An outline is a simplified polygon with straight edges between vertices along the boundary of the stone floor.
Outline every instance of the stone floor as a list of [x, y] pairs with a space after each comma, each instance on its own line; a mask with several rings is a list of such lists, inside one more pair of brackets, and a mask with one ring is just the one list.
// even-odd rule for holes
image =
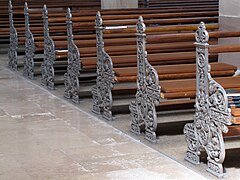
[[[78, 106], [63, 98], [63, 87], [58, 86], [55, 91], [49, 91], [40, 85], [39, 80], [29, 81], [22, 77], [21, 72], [13, 72], [6, 68], [7, 59], [6, 55], [0, 54], [0, 155], [0, 179], [132, 179], [190, 179], [218, 179], [206, 172], [206, 164], [202, 163], [198, 166], [194, 166], [183, 160], [186, 149], [186, 145], [181, 127], [179, 132], [166, 126], [160, 125], [167, 133], [160, 134], [157, 144], [150, 143], [144, 139], [144, 135], [136, 136], [129, 132], [130, 115], [121, 115], [117, 116], [115, 121], [107, 121], [91, 113], [92, 100], [84, 98]], [[227, 152], [227, 157], [224, 164], [227, 172], [225, 179], [238, 179], [240, 164], [239, 166], [240, 157], [238, 154], [240, 145], [239, 140], [234, 139], [226, 142]], [[161, 121], [177, 120], [180, 116], [179, 115], [161, 116]], [[192, 120], [192, 112], [181, 116], [185, 120]]]
[[[179, 163], [125, 134], [81, 109], [74, 106], [37, 85], [25, 79], [18, 74], [11, 71], [5, 67], [5, 62], [2, 61], [0, 68], [0, 179], [28, 180], [29, 179], [98, 179], [185, 179], [189, 177], [195, 179], [206, 179], [203, 176], [185, 167]], [[6, 56], [1, 55], [1, 59], [6, 59]]]

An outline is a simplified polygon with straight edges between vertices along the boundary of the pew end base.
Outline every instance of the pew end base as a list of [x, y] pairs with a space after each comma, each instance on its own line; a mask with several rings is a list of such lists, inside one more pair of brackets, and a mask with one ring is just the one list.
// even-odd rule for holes
[[32, 71], [30, 72], [26, 70], [27, 71], [23, 71], [23, 76], [28, 79], [33, 80], [35, 79], [34, 71], [33, 73]]
[[10, 62], [8, 63], [8, 67], [10, 70], [16, 72], [14, 71], [18, 71], [18, 68], [17, 64]]
[[50, 90], [55, 90], [55, 86], [54, 82], [47, 82], [47, 88]]
[[213, 160], [210, 159], [209, 161], [208, 159], [207, 168], [208, 166], [207, 170], [208, 172], [218, 177], [219, 178], [223, 178], [225, 173], [224, 172], [223, 167], [221, 163], [218, 163]]
[[152, 143], [157, 143], [156, 133], [152, 131], [146, 130], [145, 133], [145, 139]]
[[113, 121], [114, 119], [112, 115], [112, 111], [110, 110], [108, 110], [104, 109], [103, 114], [103, 118], [109, 121]]
[[93, 105], [93, 107], [92, 112], [98, 115], [101, 115], [102, 114], [102, 110], [99, 106], [95, 105]]
[[79, 95], [73, 94], [72, 97], [72, 102], [76, 103], [74, 104], [79, 104], [80, 102], [80, 100]]
[[198, 152], [193, 151], [189, 150], [187, 150], [184, 160], [189, 162], [190, 163], [194, 165], [200, 165], [200, 157], [198, 153]]
[[34, 72], [33, 72], [29, 74], [28, 77], [30, 80], [35, 80], [35, 77]]
[[136, 124], [131, 124], [131, 127], [130, 132], [134, 133], [132, 134], [140, 135], [141, 133], [141, 128]]
[[71, 97], [70, 93], [65, 91], [64, 94], [64, 98], [69, 99], [71, 99]]

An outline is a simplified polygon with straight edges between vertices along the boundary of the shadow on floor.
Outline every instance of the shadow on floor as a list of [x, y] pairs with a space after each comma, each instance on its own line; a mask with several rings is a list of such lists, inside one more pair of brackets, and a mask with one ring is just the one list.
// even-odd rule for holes
[[192, 123], [193, 121], [186, 120], [188, 121], [186, 121], [174, 122], [158, 123], [158, 124], [157, 128], [158, 127], [156, 132], [157, 136], [168, 135], [179, 135], [183, 134], [183, 129], [185, 124], [188, 123]]
[[229, 168], [240, 168], [240, 148], [235, 148], [233, 149], [227, 149], [226, 152], [226, 157], [224, 163], [224, 167]]

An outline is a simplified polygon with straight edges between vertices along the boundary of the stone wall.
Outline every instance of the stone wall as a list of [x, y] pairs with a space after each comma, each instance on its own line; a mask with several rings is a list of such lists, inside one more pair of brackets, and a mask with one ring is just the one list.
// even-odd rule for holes
[[[220, 30], [223, 31], [240, 31], [240, 0], [219, 0], [219, 9], [220, 7], [219, 12], [220, 20], [219, 18], [220, 26]], [[220, 62], [225, 62], [234, 65], [238, 66], [238, 69], [240, 69], [240, 53], [222, 53], [224, 54], [220, 54], [219, 59]], [[223, 38], [225, 39], [220, 39], [219, 42], [221, 44], [235, 44], [240, 43], [240, 38]]]
[[101, 0], [101, 5], [102, 9], [113, 9], [128, 8], [138, 8], [138, 0]]

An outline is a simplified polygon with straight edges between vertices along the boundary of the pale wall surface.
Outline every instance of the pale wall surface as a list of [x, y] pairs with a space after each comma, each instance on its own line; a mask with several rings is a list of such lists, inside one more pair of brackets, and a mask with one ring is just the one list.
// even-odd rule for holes
[[138, 6], [138, 0], [101, 0], [101, 3], [102, 9], [113, 9], [128, 8], [137, 8]]
[[[219, 19], [220, 25], [220, 30], [223, 31], [240, 31], [240, 25], [239, 27], [240, 21], [240, 0], [220, 0], [219, 3], [219, 11], [220, 21]], [[238, 69], [240, 69], [240, 53], [224, 53], [219, 55], [219, 61], [238, 66]], [[240, 43], [240, 38], [226, 38], [224, 39], [219, 40], [220, 45], [221, 44], [233, 44]]]
[[219, 10], [220, 16], [236, 16], [240, 17], [240, 0], [221, 0], [219, 1], [219, 5], [220, 9]]

